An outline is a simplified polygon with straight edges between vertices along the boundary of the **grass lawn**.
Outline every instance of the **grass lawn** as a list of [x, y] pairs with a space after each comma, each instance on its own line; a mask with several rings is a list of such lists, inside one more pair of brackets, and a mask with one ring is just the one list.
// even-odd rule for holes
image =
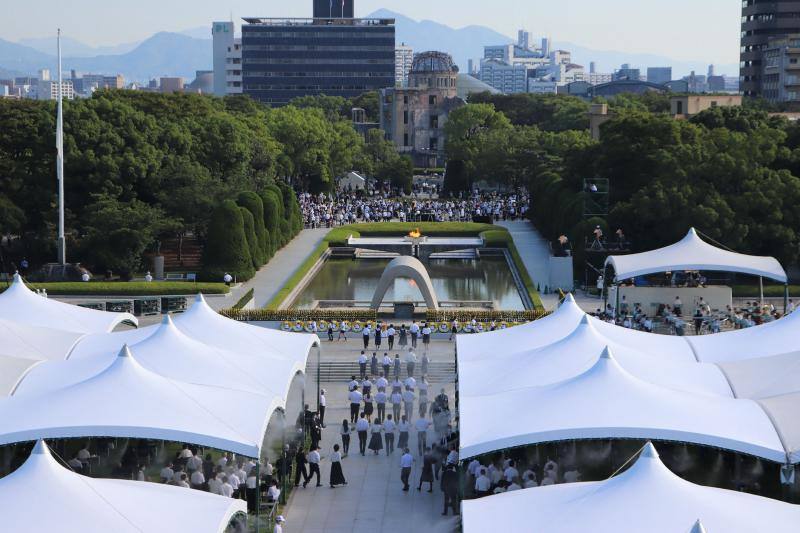
[[[734, 285], [732, 288], [734, 297], [759, 297], [759, 287], [756, 285]], [[767, 284], [765, 281], [764, 292], [764, 297], [784, 297], [784, 285]], [[800, 285], [789, 285], [789, 293], [790, 297], [800, 297]]]
[[543, 305], [535, 284], [524, 265], [509, 232], [504, 228], [489, 224], [453, 222], [424, 222], [420, 223], [410, 222], [378, 222], [353, 224], [332, 229], [318, 246], [298, 268], [286, 283], [267, 305], [267, 309], [277, 309], [280, 305], [314, 265], [329, 246], [345, 246], [347, 238], [351, 235], [355, 237], [378, 236], [402, 236], [418, 228], [424, 236], [482, 236], [488, 247], [504, 247], [508, 248], [525, 287], [536, 309], [543, 309]]
[[[230, 288], [223, 283], [163, 282], [66, 282], [32, 283], [27, 284], [31, 290], [44, 289], [51, 295], [90, 296], [147, 296], [170, 295], [188, 295], [200, 293], [209, 294], [227, 294]], [[1, 284], [0, 293], [7, 288], [7, 284]]]

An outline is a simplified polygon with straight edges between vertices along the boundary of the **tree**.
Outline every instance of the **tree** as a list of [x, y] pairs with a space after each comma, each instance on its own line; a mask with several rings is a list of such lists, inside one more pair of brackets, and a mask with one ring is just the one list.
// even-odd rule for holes
[[255, 249], [256, 253], [255, 259], [259, 266], [264, 265], [274, 252], [268, 237], [268, 232], [265, 226], [264, 215], [264, 205], [259, 195], [251, 191], [243, 191], [238, 196], [237, 203], [248, 210], [254, 219], [254, 230], [257, 240]]
[[469, 182], [479, 179], [486, 179], [490, 181], [498, 181], [505, 172], [509, 137], [513, 130], [511, 124], [503, 114], [498, 112], [489, 104], [469, 104], [452, 111], [445, 126], [446, 143], [445, 148], [449, 160], [463, 160]]
[[379, 99], [380, 97], [378, 91], [369, 91], [351, 99], [351, 107], [355, 107], [364, 109], [366, 113], [366, 118], [368, 122], [379, 122]]
[[204, 266], [201, 276], [204, 280], [215, 281], [221, 281], [226, 272], [240, 280], [250, 279], [255, 273], [251, 255], [248, 246], [242, 213], [236, 203], [231, 200], [226, 200], [216, 207], [211, 218], [204, 253]]
[[402, 157], [395, 155], [395, 157], [387, 161], [383, 162], [376, 172], [376, 176], [382, 179], [389, 181], [392, 186], [407, 194], [411, 193], [413, 177], [413, 164], [410, 158], [406, 156]]
[[255, 231], [255, 227], [254, 218], [251, 212], [247, 209], [240, 206], [239, 209], [242, 215], [244, 234], [245, 236], [253, 267], [257, 270], [263, 264], [257, 258], [261, 253], [259, 246], [258, 238]]

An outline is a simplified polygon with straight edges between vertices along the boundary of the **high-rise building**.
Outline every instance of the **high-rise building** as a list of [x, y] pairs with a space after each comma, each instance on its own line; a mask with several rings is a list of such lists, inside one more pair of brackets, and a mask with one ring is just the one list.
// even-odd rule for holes
[[227, 89], [227, 79], [226, 71], [228, 67], [231, 53], [233, 50], [235, 42], [235, 27], [232, 21], [224, 22], [212, 22], [212, 37], [214, 84], [214, 93], [218, 96], [223, 96], [229, 92]]
[[407, 86], [408, 80], [408, 75], [412, 65], [413, 59], [413, 49], [403, 43], [395, 48], [395, 84], [400, 87], [404, 87]]
[[[57, 80], [51, 80], [39, 80], [38, 87], [37, 96], [39, 100], [55, 100], [58, 96], [58, 88], [59, 84]], [[75, 95], [72, 81], [68, 81], [62, 80], [61, 86], [62, 88], [62, 98], [68, 100], [74, 99]]]
[[785, 37], [770, 39], [763, 52], [763, 58], [761, 78], [761, 96], [765, 99], [772, 102], [800, 102], [800, 34], [793, 34]]
[[313, 18], [354, 18], [354, 0], [314, 0], [313, 7]]
[[661, 84], [663, 85], [672, 80], [672, 67], [648, 67], [647, 72], [647, 81], [652, 83]]
[[517, 45], [522, 48], [526, 49], [530, 49], [530, 36], [529, 32], [523, 29], [519, 29], [518, 34]]
[[242, 85], [244, 93], [268, 105], [283, 105], [297, 97], [322, 94], [350, 98], [366, 92], [395, 86], [395, 19], [315, 18], [302, 19], [246, 18], [242, 30]]
[[591, 61], [590, 64], [590, 71], [589, 69], [590, 74], [595, 74], [596, 72], [596, 63], [593, 61]]
[[614, 80], [621, 80], [640, 81], [640, 69], [635, 68], [631, 68], [629, 64], [621, 64], [621, 68], [617, 70], [614, 74]]
[[761, 0], [742, 0], [740, 67], [741, 90], [745, 96], [755, 97], [762, 95], [763, 55], [769, 39], [800, 33], [800, 4], [795, 0], [774, 0], [769, 2]]

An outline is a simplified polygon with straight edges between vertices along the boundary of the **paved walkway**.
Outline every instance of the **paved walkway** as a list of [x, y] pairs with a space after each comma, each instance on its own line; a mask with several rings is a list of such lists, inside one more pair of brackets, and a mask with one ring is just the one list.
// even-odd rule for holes
[[[349, 405], [347, 401], [347, 382], [321, 384], [327, 392], [326, 427], [323, 431], [321, 445], [323, 458], [321, 468], [323, 486], [316, 488], [312, 482], [305, 490], [301, 487], [294, 491], [285, 512], [287, 523], [283, 531], [310, 533], [403, 533], [422, 530], [426, 533], [450, 533], [458, 530], [460, 521], [451, 515], [446, 518], [442, 516], [443, 498], [438, 482], [434, 482], [434, 493], [427, 493], [425, 488], [420, 492], [416, 490], [420, 474], [420, 459], [416, 453], [417, 439], [413, 430], [408, 443], [416, 460], [410, 483], [413, 488], [408, 492], [402, 492], [399, 463], [400, 455], [398, 451], [387, 457], [384, 449], [377, 456], [369, 450], [363, 458], [358, 452], [358, 438], [355, 433], [351, 438], [350, 455], [342, 460], [343, 470], [349, 485], [332, 489], [328, 485], [330, 466], [329, 458], [334, 444], [341, 444], [339, 429], [343, 419], [349, 419]], [[324, 343], [322, 355], [323, 360], [356, 360], [363, 345], [355, 339], [345, 343]], [[429, 354], [434, 360], [454, 359], [454, 344], [445, 340], [432, 340]], [[431, 387], [431, 400], [444, 385], [452, 404], [454, 396], [454, 383], [445, 385], [436, 383]], [[313, 395], [317, 384], [309, 383], [306, 388]], [[421, 350], [416, 353], [421, 357]]]
[[541, 290], [549, 284], [550, 274], [549, 260], [551, 256], [547, 240], [543, 238], [532, 224], [528, 221], [501, 221], [496, 224], [507, 229], [510, 233], [525, 266], [534, 283], [539, 285]]
[[314, 229], [304, 229], [289, 243], [276, 253], [274, 257], [256, 273], [253, 278], [232, 290], [229, 298], [220, 304], [231, 306], [236, 303], [250, 288], [254, 288], [254, 303], [257, 308], [264, 307], [284, 285], [291, 276], [324, 238], [330, 230], [326, 228], [318, 228]]

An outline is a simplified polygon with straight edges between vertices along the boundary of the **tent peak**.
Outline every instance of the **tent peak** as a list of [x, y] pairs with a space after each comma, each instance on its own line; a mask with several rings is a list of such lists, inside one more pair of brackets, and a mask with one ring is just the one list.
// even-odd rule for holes
[[50, 455], [49, 448], [43, 439], [38, 439], [30, 455]]
[[616, 360], [613, 356], [609, 346], [607, 345], [606, 345], [603, 350], [600, 356], [600, 359], [612, 360]]
[[566, 302], [572, 303], [576, 303], [574, 297], [572, 293], [567, 293], [563, 301], [563, 303], [568, 303]]
[[198, 293], [195, 298], [195, 302], [198, 303], [205, 303], [205, 299], [202, 293]]
[[172, 326], [174, 325], [171, 317], [169, 314], [165, 314], [161, 322], [162, 326]]
[[698, 519], [693, 526], [689, 533], [706, 533], [706, 530], [699, 519]]
[[653, 459], [657, 459], [660, 457], [655, 447], [649, 440], [642, 449], [639, 457], [642, 458]]
[[579, 323], [581, 325], [590, 325], [589, 316], [588, 314], [584, 314]]
[[118, 357], [123, 358], [132, 358], [132, 354], [130, 349], [127, 343], [123, 345], [118, 354]]

